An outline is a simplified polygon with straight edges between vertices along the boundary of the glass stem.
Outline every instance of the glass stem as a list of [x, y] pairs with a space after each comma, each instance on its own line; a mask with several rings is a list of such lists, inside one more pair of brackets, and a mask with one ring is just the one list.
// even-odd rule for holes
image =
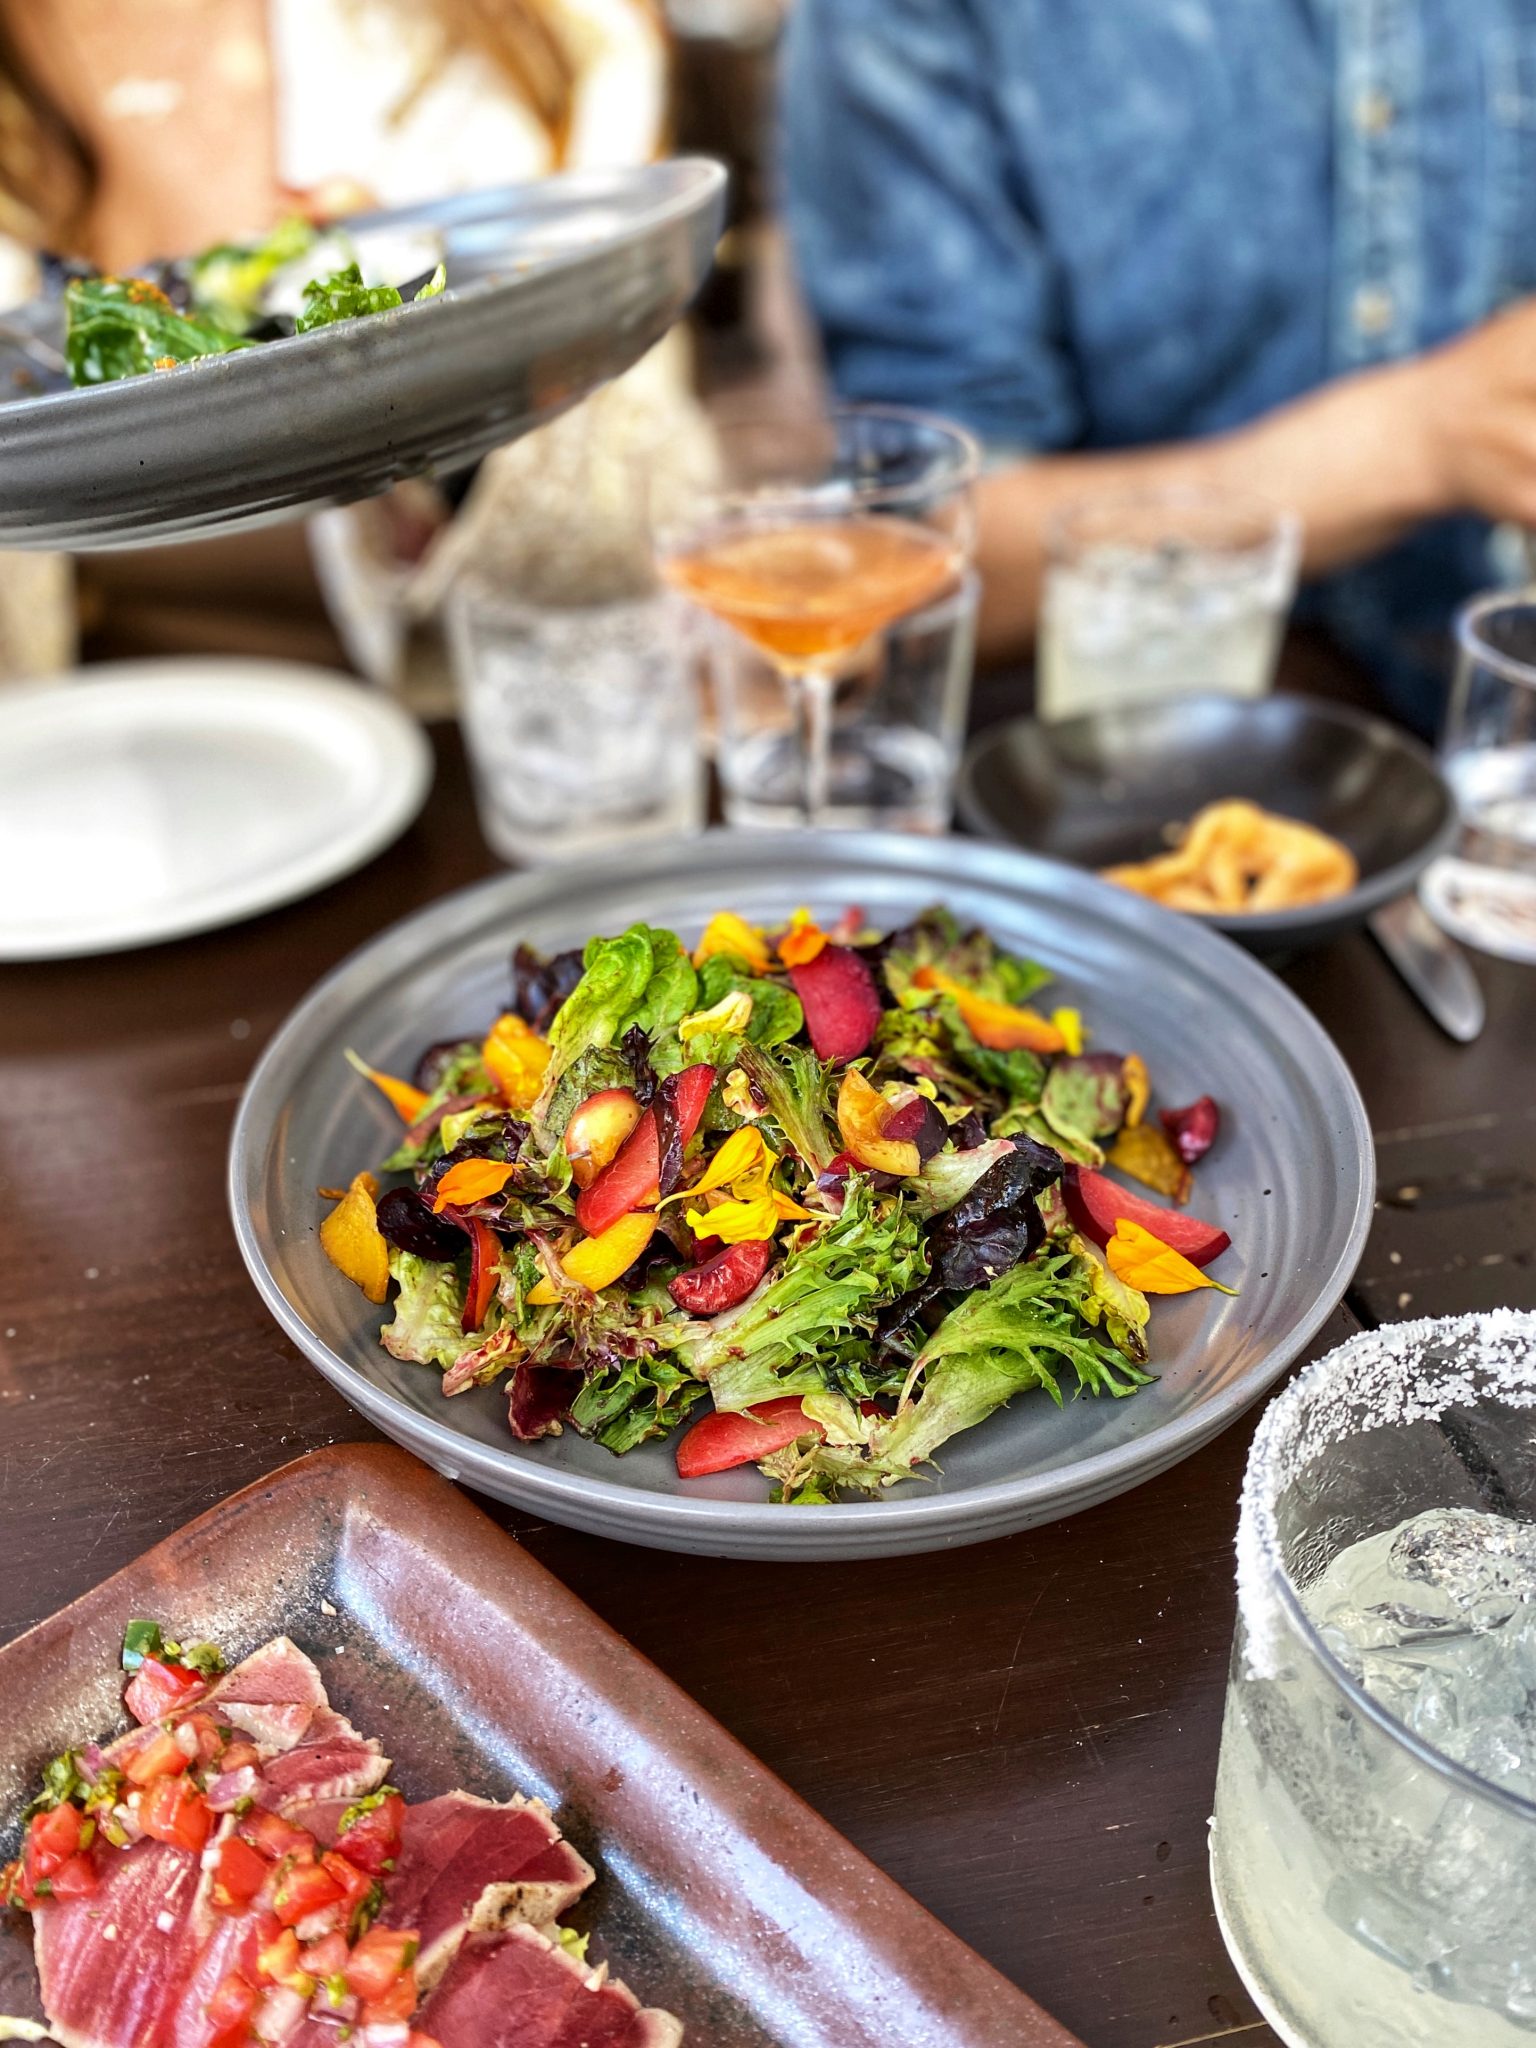
[[832, 713], [835, 684], [835, 675], [821, 669], [806, 669], [793, 678], [798, 707], [801, 780], [801, 805], [804, 824], [813, 826], [824, 822], [830, 790]]

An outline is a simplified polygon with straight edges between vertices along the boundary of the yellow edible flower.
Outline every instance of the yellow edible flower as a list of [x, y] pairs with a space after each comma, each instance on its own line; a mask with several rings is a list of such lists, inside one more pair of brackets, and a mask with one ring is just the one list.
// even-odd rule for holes
[[722, 1196], [704, 1208], [692, 1207], [685, 1212], [688, 1225], [698, 1237], [718, 1238], [724, 1243], [768, 1239], [782, 1219], [806, 1219], [811, 1214], [770, 1183], [779, 1161], [756, 1126], [748, 1124], [732, 1133], [714, 1156], [698, 1182], [666, 1199], [696, 1201], [699, 1197]]
[[722, 1100], [726, 1108], [750, 1122], [765, 1112], [754, 1096], [749, 1078], [743, 1069], [738, 1067], [731, 1069], [722, 1085]]
[[367, 1299], [375, 1304], [384, 1302], [389, 1282], [388, 1246], [377, 1226], [375, 1210], [379, 1184], [372, 1174], [360, 1171], [319, 1229], [320, 1244], [333, 1265], [362, 1289]]
[[750, 1022], [754, 1006], [751, 994], [743, 989], [729, 992], [709, 1009], [692, 1013], [680, 1019], [678, 1029], [682, 1043], [686, 1046], [699, 1036], [715, 1034], [740, 1036], [744, 1035]]
[[1124, 1057], [1122, 1064], [1122, 1078], [1127, 1093], [1126, 1128], [1134, 1129], [1141, 1124], [1150, 1099], [1150, 1079], [1147, 1067], [1140, 1055], [1133, 1052]]
[[765, 973], [772, 962], [763, 932], [733, 912], [721, 911], [711, 917], [692, 956], [693, 965], [698, 969], [713, 955], [724, 953], [735, 957], [757, 973]]
[[1064, 1051], [1072, 1057], [1082, 1054], [1084, 1042], [1084, 1031], [1080, 1013], [1075, 1008], [1057, 1008], [1052, 1012], [1051, 1022], [1062, 1037]]
[[1105, 1252], [1108, 1266], [1115, 1275], [1144, 1294], [1176, 1294], [1209, 1288], [1232, 1296], [1237, 1290], [1218, 1283], [1149, 1231], [1126, 1217], [1120, 1217]]
[[537, 1101], [551, 1057], [551, 1048], [523, 1019], [512, 1013], [506, 1013], [498, 1018], [482, 1047], [484, 1064], [510, 1107], [514, 1109], [527, 1109]]

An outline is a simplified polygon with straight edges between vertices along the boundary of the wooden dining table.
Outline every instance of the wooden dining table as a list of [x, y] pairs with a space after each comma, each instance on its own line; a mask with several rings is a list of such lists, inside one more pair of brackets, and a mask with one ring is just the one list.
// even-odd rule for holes
[[[659, 1553], [605, 1541], [487, 1504], [527, 1549], [670, 1675], [923, 1904], [1095, 2048], [1272, 2042], [1222, 1947], [1208, 1895], [1207, 1831], [1234, 1614], [1233, 1536], [1252, 1416], [1171, 1471], [1094, 1511], [983, 1546], [887, 1561], [788, 1566]], [[368, 867], [305, 901], [208, 936], [116, 956], [0, 970], [0, 1640], [8, 1640], [225, 1495], [313, 1447], [373, 1434], [271, 1322], [240, 1262], [225, 1205], [225, 1153], [233, 1110], [255, 1059], [295, 1001], [344, 955], [420, 905], [491, 872], [456, 728], [436, 726], [437, 781], [417, 823]], [[1361, 1269], [1311, 1351], [1384, 1320], [1536, 1303], [1536, 972], [1478, 958], [1489, 1024], [1470, 1047], [1444, 1038], [1362, 932], [1280, 964], [1281, 975], [1333, 1035], [1358, 1079], [1375, 1132], [1380, 1198]], [[1346, 672], [1300, 646], [1286, 655], [1287, 684], [1349, 695]], [[984, 719], [1018, 704], [1023, 684], [1004, 674], [977, 694]]]

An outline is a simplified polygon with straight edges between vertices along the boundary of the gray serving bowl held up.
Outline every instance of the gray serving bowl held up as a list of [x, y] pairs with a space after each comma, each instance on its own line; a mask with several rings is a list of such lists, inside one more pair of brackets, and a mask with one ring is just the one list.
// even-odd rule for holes
[[[633, 170], [577, 174], [339, 221], [357, 235], [429, 230], [443, 246], [448, 288], [438, 297], [155, 373], [74, 390], [62, 381], [0, 405], [0, 546], [85, 550], [157, 543], [279, 519], [380, 492], [406, 476], [461, 467], [556, 415], [636, 362], [685, 310], [710, 266], [722, 218], [726, 172], [709, 160], [679, 159]], [[62, 342], [61, 304], [55, 299], [20, 308], [0, 321], [0, 389], [44, 385]]]
[[1167, 851], [1169, 827], [1221, 798], [1244, 798], [1327, 831], [1350, 849], [1359, 865], [1358, 885], [1340, 897], [1295, 909], [1252, 914], [1183, 913], [1261, 952], [1287, 952], [1324, 941], [1364, 921], [1371, 912], [1411, 890], [1423, 868], [1452, 844], [1458, 828], [1454, 798], [1428, 749], [1381, 718], [1295, 696], [1242, 700], [1212, 695], [1131, 704], [1053, 723], [1021, 718], [980, 733], [967, 753], [956, 792], [960, 815], [972, 830], [1093, 871]]

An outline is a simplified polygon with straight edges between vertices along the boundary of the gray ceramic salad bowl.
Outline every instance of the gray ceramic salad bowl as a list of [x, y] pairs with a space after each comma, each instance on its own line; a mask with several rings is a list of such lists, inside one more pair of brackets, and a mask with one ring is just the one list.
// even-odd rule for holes
[[[1225, 939], [1071, 869], [991, 844], [871, 834], [718, 832], [560, 869], [500, 876], [421, 910], [343, 962], [296, 1010], [266, 1050], [249, 1083], [233, 1129], [229, 1187], [237, 1240], [257, 1287], [291, 1341], [372, 1423], [446, 1474], [505, 1501], [600, 1534], [656, 1547], [779, 1560], [891, 1555], [986, 1539], [1090, 1507], [1163, 1470], [1214, 1436], [1271, 1386], [1317, 1331], [1347, 1285], [1366, 1238], [1375, 1187], [1370, 1133], [1358, 1093], [1337, 1051], [1316, 1021], [1264, 967]], [[802, 903], [827, 922], [855, 903], [873, 926], [892, 927], [934, 901], [1054, 969], [1052, 1000], [1077, 1005], [1098, 1047], [1141, 1053], [1165, 1103], [1211, 1093], [1223, 1107], [1223, 1138], [1200, 1167], [1193, 1209], [1232, 1234], [1221, 1276], [1239, 1292], [1158, 1298], [1151, 1328], [1153, 1384], [1127, 1400], [1077, 1399], [1058, 1411], [1044, 1395], [1027, 1395], [944, 1447], [940, 1469], [867, 1502], [775, 1507], [753, 1469], [681, 1482], [670, 1441], [651, 1441], [620, 1459], [574, 1433], [523, 1444], [508, 1435], [503, 1395], [486, 1388], [445, 1400], [436, 1370], [393, 1360], [377, 1342], [381, 1315], [326, 1261], [316, 1234], [326, 1206], [315, 1193], [377, 1163], [395, 1142], [390, 1110], [344, 1063], [347, 1046], [386, 1070], [407, 1071], [428, 1042], [482, 1032], [507, 1002], [510, 951], [522, 939], [548, 952], [645, 920], [693, 937], [720, 907], [771, 925]]]

